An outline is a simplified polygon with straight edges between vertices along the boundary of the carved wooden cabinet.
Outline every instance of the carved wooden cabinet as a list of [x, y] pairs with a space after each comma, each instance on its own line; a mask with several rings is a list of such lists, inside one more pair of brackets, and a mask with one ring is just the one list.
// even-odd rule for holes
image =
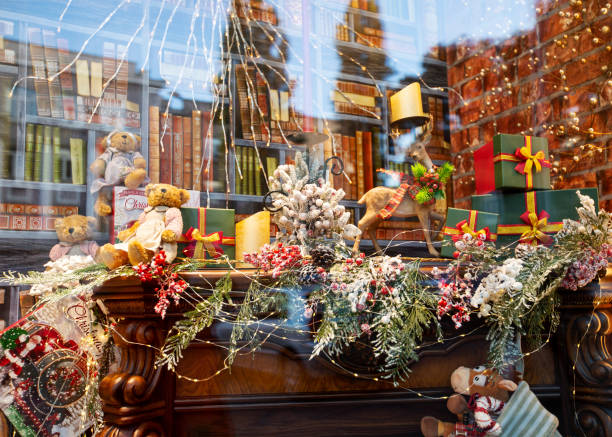
[[[153, 310], [155, 304], [154, 291], [143, 286], [137, 278], [118, 278], [107, 283], [98, 290], [95, 297], [102, 300], [117, 323], [115, 339], [120, 349], [120, 369], [104, 378], [100, 388], [105, 414], [104, 436], [259, 436], [420, 436], [419, 423], [422, 416], [431, 415], [448, 420], [453, 420], [443, 401], [436, 398], [450, 394], [449, 380], [451, 372], [459, 365], [474, 366], [485, 362], [487, 347], [481, 322], [477, 320], [457, 332], [450, 326], [445, 343], [422, 349], [409, 380], [399, 388], [390, 383], [355, 377], [353, 373], [373, 376], [371, 355], [357, 347], [333, 362], [325, 356], [308, 360], [313, 340], [306, 335], [286, 341], [287, 334], [273, 335], [256, 353], [238, 356], [230, 371], [225, 371], [204, 382], [191, 382], [154, 365], [156, 349], [180, 313], [170, 314], [163, 322]], [[612, 436], [612, 362], [608, 350], [612, 328], [612, 287], [605, 281], [580, 292], [563, 292], [562, 323], [554, 341], [539, 351], [526, 357], [525, 378], [546, 407], [560, 418], [562, 435]], [[206, 378], [224, 367], [225, 349], [230, 330], [229, 326], [219, 322], [201, 334], [187, 350], [177, 372], [187, 377]], [[213, 282], [224, 273], [210, 271], [185, 275], [192, 283]], [[233, 287], [238, 297], [248, 284], [248, 279], [240, 273], [232, 273]], [[575, 418], [586, 434], [577, 430]], [[575, 398], [570, 396], [575, 387]]]

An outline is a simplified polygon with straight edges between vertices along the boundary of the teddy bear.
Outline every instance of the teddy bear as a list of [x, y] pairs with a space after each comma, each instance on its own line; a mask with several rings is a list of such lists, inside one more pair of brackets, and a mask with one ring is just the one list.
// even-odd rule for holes
[[54, 262], [65, 256], [90, 256], [95, 259], [99, 248], [97, 243], [91, 239], [92, 228], [96, 222], [95, 217], [88, 217], [80, 215], [72, 215], [62, 218], [55, 219], [55, 228], [59, 243], [53, 246], [49, 254], [50, 260]]
[[[425, 437], [470, 437], [527, 435], [531, 437], [549, 437], [561, 435], [557, 432], [558, 419], [542, 406], [523, 380], [519, 384], [502, 376], [494, 370], [480, 366], [475, 368], [459, 367], [451, 373], [451, 386], [456, 393], [447, 400], [447, 408], [459, 418], [457, 423], [444, 422], [430, 416], [424, 417], [421, 421], [421, 431]], [[467, 402], [462, 395], [469, 395], [471, 399]], [[529, 404], [528, 410], [522, 407]]]
[[96, 178], [93, 182], [91, 188], [91, 194], [99, 194], [94, 206], [95, 212], [100, 216], [109, 216], [112, 212], [111, 202], [112, 198], [112, 190], [114, 186], [124, 185], [128, 188], [133, 189], [143, 185], [147, 179], [145, 159], [139, 151], [141, 140], [140, 136], [128, 132], [115, 130], [108, 134], [103, 140], [106, 150], [91, 164], [90, 170]]
[[121, 243], [104, 245], [100, 250], [100, 259], [110, 270], [129, 263], [135, 266], [141, 263], [148, 263], [160, 248], [164, 250], [167, 262], [172, 262], [177, 256], [177, 241], [182, 233], [183, 223], [181, 214], [179, 209], [181, 205], [188, 201], [190, 196], [187, 190], [177, 188], [168, 184], [148, 184], [145, 190], [148, 205], [131, 228], [122, 231], [117, 235]]

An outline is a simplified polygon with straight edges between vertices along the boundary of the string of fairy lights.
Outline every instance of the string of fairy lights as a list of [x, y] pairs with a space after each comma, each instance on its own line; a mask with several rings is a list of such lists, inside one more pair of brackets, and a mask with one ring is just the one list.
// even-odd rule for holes
[[[229, 194], [230, 184], [228, 167], [230, 156], [238, 163], [233, 129], [227, 129], [225, 124], [227, 110], [231, 118], [235, 98], [231, 83], [236, 64], [245, 70], [251, 65], [261, 77], [268, 93], [273, 87], [260, 64], [266, 64], [266, 70], [290, 89], [292, 85], [286, 73], [272, 63], [267, 63], [257, 48], [253, 30], [260, 31], [280, 55], [282, 65], [287, 63], [284, 47], [303, 69], [306, 63], [277, 26], [269, 26], [257, 20], [250, 4], [240, 3], [243, 19], [238, 15], [235, 2], [226, 0], [213, 0], [205, 3], [210, 6], [206, 14], [201, 0], [197, 0], [191, 16], [183, 63], [175, 80], [165, 79], [170, 91], [164, 112], [166, 120], [160, 133], [160, 148], [164, 150], [171, 104], [187, 70], [193, 71], [197, 56], [202, 55], [208, 66], [208, 80], [203, 86], [210, 86], [212, 93], [211, 116], [207, 132], [213, 133], [204, 140], [203, 153], [207, 155], [197, 173], [197, 178], [208, 177], [213, 156], [214, 119], [220, 120], [225, 150], [225, 163], [226, 193]], [[553, 172], [560, 181], [585, 157], [590, 158], [612, 147], [582, 141], [581, 134], [591, 141], [598, 136], [609, 137], [612, 132], [599, 132], [592, 127], [581, 127], [581, 114], [571, 112], [566, 122], [555, 123], [545, 122], [538, 126], [526, 128], [526, 132], [544, 131], [561, 137], [570, 134], [576, 135], [569, 142], [567, 150], [555, 150], [551, 157]], [[243, 323], [255, 324], [251, 340], [237, 348], [235, 354], [249, 354], [257, 340], [259, 346], [272, 338], [281, 341], [311, 342], [310, 337], [317, 331], [286, 326], [288, 318], [267, 322], [276, 313], [272, 313], [261, 319]], [[146, 47], [142, 73], [148, 66], [153, 43], [160, 27], [163, 31], [157, 54], [161, 71], [164, 64], [162, 57], [174, 18], [183, 4], [182, 0], [176, 1], [166, 21], [161, 18], [169, 0], [162, 0], [150, 32], [146, 37]], [[69, 64], [49, 77], [26, 76], [16, 79], [10, 93], [11, 97], [17, 87], [32, 79], [57, 80], [62, 73], [69, 71], [83, 54], [92, 40], [131, 0], [122, 0], [87, 37]], [[327, 39], [311, 33], [308, 43], [313, 50], [326, 49], [356, 66], [377, 90], [379, 98], [385, 98], [378, 81], [365, 64], [345, 50], [329, 43]], [[486, 96], [486, 110], [501, 104], [501, 98], [513, 95], [513, 83], [503, 56], [494, 56], [492, 68], [480, 71], [483, 76], [490, 71], [503, 76], [502, 83]], [[103, 85], [102, 94], [96, 103], [94, 113], [98, 110], [106, 89], [117, 76], [127, 58], [129, 50], [143, 30], [149, 18], [149, 8], [143, 7], [143, 17], [130, 37], [118, 61], [113, 73]], [[381, 119], [380, 115], [363, 108], [348, 95], [338, 88], [335, 79], [329, 78], [324, 71], [312, 65], [307, 73], [313, 74], [345, 99], [350, 104], [369, 113], [374, 119]], [[256, 97], [257, 87], [249, 75], [245, 74], [247, 101], [252, 114], [262, 119], [266, 116]], [[541, 83], [550, 83], [566, 101], [570, 91], [565, 70], [561, 69], [551, 76], [555, 81], [540, 78]], [[325, 359], [347, 376], [387, 384], [391, 382], [381, 377], [353, 372], [329, 354]], [[427, 89], [456, 95], [459, 105], [468, 105], [462, 94], [452, 87], [429, 86], [419, 72], [412, 71], [413, 76]], [[333, 19], [353, 35], [356, 41], [374, 51], [380, 50], [356, 28], [332, 15]], [[204, 383], [230, 369], [226, 358], [222, 367], [206, 377], [198, 378], [175, 371], [176, 378], [192, 383]], [[107, 332], [115, 335], [127, 344], [153, 349], [157, 353], [162, 353], [160, 347], [129, 341], [116, 328], [115, 321], [105, 326]], [[581, 345], [590, 331], [592, 316], [582, 337], [576, 344], [576, 356], [572, 364], [573, 379], [572, 398], [575, 406], [576, 364]], [[324, 131], [331, 134], [332, 128], [319, 101], [313, 98], [313, 104]], [[182, 301], [195, 308], [202, 293], [213, 289], [190, 287], [195, 293], [182, 296]], [[584, 20], [584, 4], [579, 0], [570, 0], [573, 10], [566, 19]], [[572, 36], [565, 34], [554, 43], [558, 48], [571, 50], [569, 39], [579, 40], [579, 29]], [[251, 132], [259, 169], [268, 177], [255, 136], [254, 123], [251, 123]], [[449, 396], [434, 397], [399, 383], [396, 388], [408, 391], [419, 397], [444, 400]], [[228, 324], [235, 324], [231, 311], [222, 311], [215, 321]], [[542, 346], [521, 354], [521, 359], [537, 353], [549, 344], [552, 334], [550, 330]], [[227, 350], [228, 346], [214, 340], [196, 339], [195, 342]], [[58, 19], [58, 33], [73, 1], [68, 0]], [[221, 64], [218, 77], [215, 71], [214, 46], [215, 40]], [[449, 342], [474, 334], [474, 330], [439, 340]], [[268, 0], [277, 10], [286, 14], [290, 13], [280, 1]], [[542, 60], [534, 54], [528, 61], [529, 67], [534, 70]], [[387, 50], [384, 54], [397, 65], [407, 65]], [[96, 378], [91, 378], [85, 388], [87, 396], [94, 388]], [[437, 345], [439, 341], [419, 344], [415, 349], [420, 350]], [[190, 86], [193, 105], [198, 110], [193, 81]], [[593, 36], [592, 41], [597, 47], [605, 42], [605, 38]], [[325, 4], [314, 2], [313, 7], [325, 13]], [[281, 138], [290, 147], [285, 131], [279, 125]], [[611, 6], [607, 5], [598, 12], [603, 16], [608, 14]], [[266, 135], [264, 148], [271, 146], [271, 135]], [[292, 110], [291, 116], [299, 129], [303, 129]], [[600, 31], [606, 36], [609, 32], [609, 26], [601, 26]], [[586, 23], [582, 29], [590, 35], [594, 32]], [[237, 178], [243, 178], [240, 165], [236, 165]], [[236, 309], [240, 304], [224, 303], [226, 307]], [[96, 364], [87, 360], [88, 373]], [[335, 154], [338, 146], [332, 136], [332, 147]], [[206, 184], [206, 197], [210, 199], [210, 186]], [[588, 100], [594, 108], [600, 101]], [[196, 30], [200, 19], [200, 37]], [[360, 343], [364, 348], [372, 348], [366, 343]], [[544, 58], [557, 56], [544, 53]], [[205, 27], [210, 30], [210, 38], [206, 34]], [[86, 422], [85, 409], [81, 419]], [[227, 92], [228, 105], [223, 100]], [[290, 334], [297, 334], [303, 338], [295, 338]], [[254, 281], [259, 281], [258, 277], [249, 277]], [[563, 157], [571, 157], [568, 163]], [[593, 316], [599, 303], [593, 308]]]

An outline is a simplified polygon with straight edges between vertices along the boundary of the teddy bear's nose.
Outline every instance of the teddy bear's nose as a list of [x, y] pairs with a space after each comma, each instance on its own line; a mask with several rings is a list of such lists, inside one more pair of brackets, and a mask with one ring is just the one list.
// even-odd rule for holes
[[69, 228], [68, 231], [71, 235], [74, 231], [74, 228]]
[[125, 134], [121, 136], [122, 138], [126, 139], [127, 138], [127, 134], [126, 136]]
[[166, 191], [165, 187], [164, 189], [163, 187], [161, 190], [162, 193], [165, 193]]

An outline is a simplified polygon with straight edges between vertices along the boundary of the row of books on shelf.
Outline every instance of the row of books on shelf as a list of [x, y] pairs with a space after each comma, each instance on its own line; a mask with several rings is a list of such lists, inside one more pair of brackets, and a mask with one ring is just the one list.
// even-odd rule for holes
[[191, 116], [160, 113], [159, 107], [151, 106], [149, 110], [149, 176], [153, 183], [167, 183], [182, 188], [203, 191], [223, 191], [225, 187], [218, 187], [226, 177], [215, 177], [218, 168], [223, 171], [223, 165], [215, 165], [215, 160], [223, 159], [225, 151], [220, 139], [213, 135], [213, 121], [211, 111], [193, 110]]
[[78, 214], [78, 206], [63, 206], [41, 205], [17, 204], [0, 204], [0, 230], [31, 231], [55, 231], [55, 220], [59, 217]]
[[262, 73], [254, 66], [236, 65], [236, 81], [239, 107], [240, 123], [242, 138], [249, 140], [264, 141], [270, 141], [274, 143], [284, 143], [287, 136], [298, 131], [304, 120], [303, 114], [295, 110], [294, 102], [297, 98], [295, 94], [297, 87], [297, 79], [289, 79], [289, 89], [276, 89], [269, 85]]
[[380, 93], [376, 86], [346, 81], [336, 81], [336, 89], [331, 92], [331, 98], [334, 104], [334, 112], [375, 118], [381, 117], [382, 110], [376, 100]]
[[86, 155], [85, 142], [83, 138], [70, 136], [71, 132], [59, 128], [46, 125], [37, 125], [29, 123], [26, 126], [26, 135], [24, 167], [24, 180], [29, 181], [63, 183], [86, 184]]
[[[259, 149], [259, 158], [253, 147], [243, 146], [236, 146], [235, 183], [235, 194], [255, 195], [262, 196], [267, 190], [264, 172], [262, 170], [262, 166], [265, 168], [266, 175], [271, 176], [279, 164], [279, 158], [276, 156], [263, 156], [263, 149]], [[258, 159], [261, 159], [261, 167]]]
[[274, 6], [270, 5], [263, 1], [239, 0], [235, 0], [234, 4], [238, 17], [245, 19], [247, 18], [268, 23], [272, 25], [277, 25], [278, 21]]
[[324, 154], [325, 159], [333, 155], [335, 146], [335, 154], [343, 160], [346, 175], [333, 175], [330, 181], [334, 188], [345, 190], [347, 200], [358, 200], [369, 190], [373, 188], [378, 182], [375, 169], [382, 167], [382, 156], [380, 138], [380, 128], [373, 127], [367, 131], [357, 130], [353, 136], [338, 134], [333, 134], [331, 139], [324, 144]]
[[301, 26], [303, 21], [302, 18], [302, 0], [285, 0], [280, 3], [270, 3], [260, 0], [234, 0], [234, 5], [238, 16], [243, 19], [249, 18], [250, 19], [268, 23], [272, 25], [283, 25], [287, 27], [292, 26]]
[[111, 125], [120, 120], [127, 126], [136, 128], [140, 127], [140, 109], [138, 104], [128, 100], [128, 81], [130, 62], [125, 59], [126, 46], [108, 41], [103, 43], [103, 57], [81, 56], [72, 65], [75, 54], [69, 51], [67, 39], [57, 37], [56, 32], [52, 30], [30, 27], [28, 33], [30, 57], [34, 82], [36, 112], [38, 116], [107, 124]]

